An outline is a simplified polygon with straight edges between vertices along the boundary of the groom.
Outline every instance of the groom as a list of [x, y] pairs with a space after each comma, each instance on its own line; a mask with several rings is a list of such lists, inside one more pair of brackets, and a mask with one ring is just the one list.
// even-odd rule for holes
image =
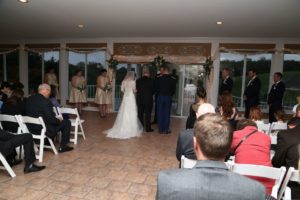
[[[146, 132], [151, 132], [155, 131], [151, 128], [151, 114], [153, 103], [154, 85], [154, 81], [150, 77], [149, 69], [145, 67], [143, 69], [143, 76], [136, 81], [137, 96], [138, 116], [140, 121], [145, 128]], [[144, 118], [144, 114], [145, 116], [145, 121]]]

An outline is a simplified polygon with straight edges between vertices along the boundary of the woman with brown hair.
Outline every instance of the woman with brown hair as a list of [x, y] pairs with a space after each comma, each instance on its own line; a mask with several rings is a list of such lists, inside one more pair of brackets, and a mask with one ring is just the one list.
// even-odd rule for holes
[[236, 106], [234, 102], [233, 101], [231, 93], [227, 92], [223, 92], [223, 93], [220, 98], [220, 105], [217, 110], [217, 112], [228, 120], [231, 124], [234, 129], [236, 128], [236, 124], [238, 119], [238, 111]]
[[72, 89], [71, 90], [69, 102], [71, 103], [75, 103], [75, 105], [78, 110], [79, 114], [81, 114], [82, 110], [82, 104], [87, 102], [86, 91], [86, 81], [83, 75], [83, 73], [81, 69], [77, 69], [74, 75], [71, 80]]
[[250, 110], [249, 118], [253, 121], [258, 122], [263, 122], [262, 119], [262, 114], [261, 110], [259, 106], [253, 106], [255, 107], [251, 107]]
[[99, 104], [99, 109], [101, 118], [102, 117], [106, 117], [108, 113], [108, 105], [111, 104], [111, 94], [110, 96], [111, 90], [111, 84], [109, 79], [107, 75], [107, 71], [106, 69], [102, 69], [99, 76], [97, 77], [97, 81], [96, 85], [97, 89], [96, 88], [95, 103], [98, 104]]

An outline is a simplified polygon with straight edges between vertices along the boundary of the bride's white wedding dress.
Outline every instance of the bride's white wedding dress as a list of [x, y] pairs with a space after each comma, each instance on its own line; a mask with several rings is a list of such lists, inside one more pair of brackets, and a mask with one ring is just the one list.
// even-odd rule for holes
[[107, 137], [122, 139], [127, 139], [133, 137], [141, 136], [142, 131], [143, 133], [143, 128], [138, 118], [136, 101], [134, 93], [135, 89], [135, 82], [133, 78], [131, 79], [127, 79], [125, 78], [122, 83], [121, 88], [122, 92], [124, 93], [122, 102], [116, 119], [114, 124], [112, 128], [103, 133], [107, 133]]

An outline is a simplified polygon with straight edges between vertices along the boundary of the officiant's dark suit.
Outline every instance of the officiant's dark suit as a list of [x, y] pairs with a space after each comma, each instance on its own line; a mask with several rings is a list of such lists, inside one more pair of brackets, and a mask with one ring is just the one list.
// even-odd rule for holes
[[281, 81], [282, 75], [280, 72], [276, 72], [274, 75], [274, 82], [268, 95], [269, 113], [269, 122], [271, 123], [276, 121], [274, 114], [277, 110], [282, 109], [282, 102], [285, 90], [285, 84]]
[[154, 84], [154, 80], [149, 77], [149, 73], [148, 71], [144, 71], [143, 76], [136, 81], [137, 96], [138, 116], [140, 121], [143, 125], [145, 128], [146, 132], [150, 132], [154, 130], [151, 129], [151, 115], [153, 104]]
[[245, 117], [248, 118], [249, 118], [249, 112], [251, 107], [260, 105], [259, 104], [259, 99], [260, 93], [261, 83], [260, 79], [256, 76], [256, 70], [254, 69], [250, 69], [248, 73], [250, 78], [251, 78], [247, 85], [246, 86], [244, 93], [245, 107]]
[[[53, 106], [50, 100], [39, 93], [38, 93], [29, 97], [26, 102], [25, 111], [26, 115], [28, 116], [37, 118], [38, 117], [42, 117], [46, 126], [47, 132], [46, 130], [46, 135], [52, 139], [56, 136], [59, 131], [63, 132], [62, 133], [61, 147], [65, 147], [69, 141], [71, 124], [69, 120], [65, 120], [65, 119], [61, 121], [59, 120], [55, 117], [55, 113], [53, 111]], [[41, 129], [41, 127], [37, 125], [30, 125], [29, 123], [28, 127], [30, 132], [34, 134], [39, 134]]]

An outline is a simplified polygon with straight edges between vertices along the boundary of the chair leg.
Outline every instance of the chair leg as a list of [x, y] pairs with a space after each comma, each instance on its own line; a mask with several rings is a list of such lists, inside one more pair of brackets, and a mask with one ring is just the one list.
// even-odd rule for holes
[[43, 158], [44, 146], [44, 138], [40, 138], [39, 154], [39, 162], [43, 162]]
[[82, 124], [81, 122], [79, 123], [80, 127], [81, 133], [85, 141], [86, 138], [85, 135]]
[[2, 154], [0, 152], [0, 160], [3, 165], [8, 172], [12, 178], [16, 177], [16, 175], [9, 164], [8, 163]]
[[47, 137], [48, 140], [55, 155], [59, 154], [58, 153], [54, 144], [52, 140], [53, 139], [51, 139]]
[[74, 136], [74, 144], [76, 145], [78, 141], [78, 128], [79, 124], [77, 124], [75, 125]]

